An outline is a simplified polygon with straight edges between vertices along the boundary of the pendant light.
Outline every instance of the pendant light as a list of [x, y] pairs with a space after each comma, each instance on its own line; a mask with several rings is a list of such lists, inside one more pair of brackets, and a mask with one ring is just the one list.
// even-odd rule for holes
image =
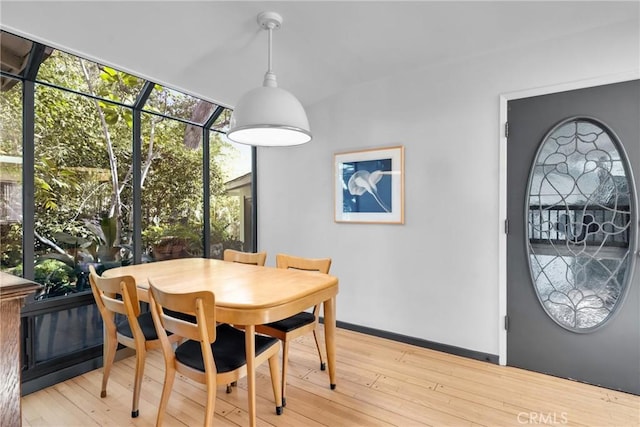
[[262, 29], [268, 30], [268, 68], [264, 78], [263, 86], [249, 91], [239, 99], [233, 112], [227, 137], [232, 141], [239, 143], [258, 146], [289, 146], [303, 144], [309, 142], [312, 138], [307, 116], [301, 103], [289, 92], [277, 86], [276, 77], [272, 70], [272, 33], [281, 27], [282, 17], [276, 12], [261, 12], [257, 18], [258, 23]]

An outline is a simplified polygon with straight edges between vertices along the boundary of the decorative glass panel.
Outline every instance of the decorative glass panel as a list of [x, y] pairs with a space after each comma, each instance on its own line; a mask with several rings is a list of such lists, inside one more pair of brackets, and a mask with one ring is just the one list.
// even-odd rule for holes
[[529, 180], [528, 211], [528, 240], [530, 268], [536, 293], [547, 314], [562, 327], [575, 332], [588, 332], [605, 323], [612, 315], [623, 300], [629, 281], [634, 231], [637, 221], [628, 163], [620, 144], [613, 133], [604, 125], [592, 119], [571, 119], [556, 126], [544, 139], [535, 158]]

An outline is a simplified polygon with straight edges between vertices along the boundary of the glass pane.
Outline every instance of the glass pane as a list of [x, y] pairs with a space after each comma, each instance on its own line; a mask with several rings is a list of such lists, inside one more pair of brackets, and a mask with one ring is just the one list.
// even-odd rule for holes
[[96, 96], [108, 100], [124, 103], [132, 106], [144, 84], [144, 80], [126, 73], [111, 68], [55, 49], [49, 58], [43, 63], [38, 72], [37, 80], [57, 85], [61, 87]]
[[250, 146], [229, 142], [216, 132], [210, 132], [211, 162], [210, 166], [211, 180], [211, 234], [210, 238], [211, 246], [211, 257], [221, 259], [223, 251], [228, 248], [245, 251], [253, 251], [252, 205], [252, 150]]
[[224, 133], [228, 132], [231, 117], [232, 113], [232, 110], [225, 108], [215, 121], [212, 127], [212, 129], [220, 131]]
[[99, 271], [130, 262], [131, 228], [129, 224], [132, 204], [130, 185], [131, 178], [132, 132], [130, 125], [131, 110], [54, 88], [37, 85], [35, 101], [35, 231], [35, 280], [45, 285], [35, 299], [56, 297], [90, 291], [87, 276], [90, 263]]
[[[144, 107], [144, 110], [160, 113], [160, 114], [189, 121], [194, 123], [203, 124], [210, 118], [217, 106], [211, 103], [191, 96], [156, 84], [149, 98]], [[187, 144], [194, 147], [198, 144]]]
[[531, 272], [538, 297], [549, 316], [566, 329], [578, 332], [592, 330], [607, 321], [620, 303], [628, 286], [631, 257], [630, 244], [637, 213], [633, 209], [627, 161], [612, 133], [601, 124], [585, 119], [566, 122], [553, 130], [543, 142], [535, 159], [529, 182], [528, 234]]
[[76, 307], [42, 315], [35, 316], [35, 333], [34, 346], [36, 363], [42, 362], [103, 344], [103, 328], [101, 316], [95, 304], [85, 306]]
[[22, 83], [13, 79], [7, 79], [3, 82], [6, 90], [0, 91], [0, 245], [1, 251], [0, 270], [21, 276], [22, 250], [22, 137]]
[[149, 114], [142, 114], [142, 223], [143, 261], [148, 262], [174, 258], [199, 257], [203, 255], [203, 162], [202, 145], [192, 148], [184, 144], [188, 126], [178, 121]]

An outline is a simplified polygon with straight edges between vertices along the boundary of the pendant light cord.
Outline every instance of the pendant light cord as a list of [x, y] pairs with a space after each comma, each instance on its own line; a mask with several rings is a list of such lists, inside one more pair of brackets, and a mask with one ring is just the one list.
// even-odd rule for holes
[[268, 31], [268, 68], [267, 72], [272, 74], [272, 42], [273, 26], [269, 24]]
[[277, 87], [277, 83], [275, 74], [273, 73], [272, 66], [272, 38], [273, 30], [276, 24], [270, 23], [265, 27], [268, 31], [268, 68], [266, 74], [265, 72], [265, 77], [264, 81], [263, 86], [268, 87]]

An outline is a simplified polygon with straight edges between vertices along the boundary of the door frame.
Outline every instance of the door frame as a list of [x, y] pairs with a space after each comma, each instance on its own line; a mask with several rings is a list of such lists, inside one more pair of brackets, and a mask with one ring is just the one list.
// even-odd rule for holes
[[504, 93], [499, 94], [499, 204], [498, 227], [498, 338], [498, 363], [503, 366], [507, 365], [507, 333], [504, 320], [507, 314], [507, 236], [505, 232], [505, 222], [507, 218], [507, 140], [505, 131], [508, 115], [508, 101], [537, 96], [610, 84], [633, 80], [640, 79], [640, 70], [631, 70], [631, 71], [582, 80]]

